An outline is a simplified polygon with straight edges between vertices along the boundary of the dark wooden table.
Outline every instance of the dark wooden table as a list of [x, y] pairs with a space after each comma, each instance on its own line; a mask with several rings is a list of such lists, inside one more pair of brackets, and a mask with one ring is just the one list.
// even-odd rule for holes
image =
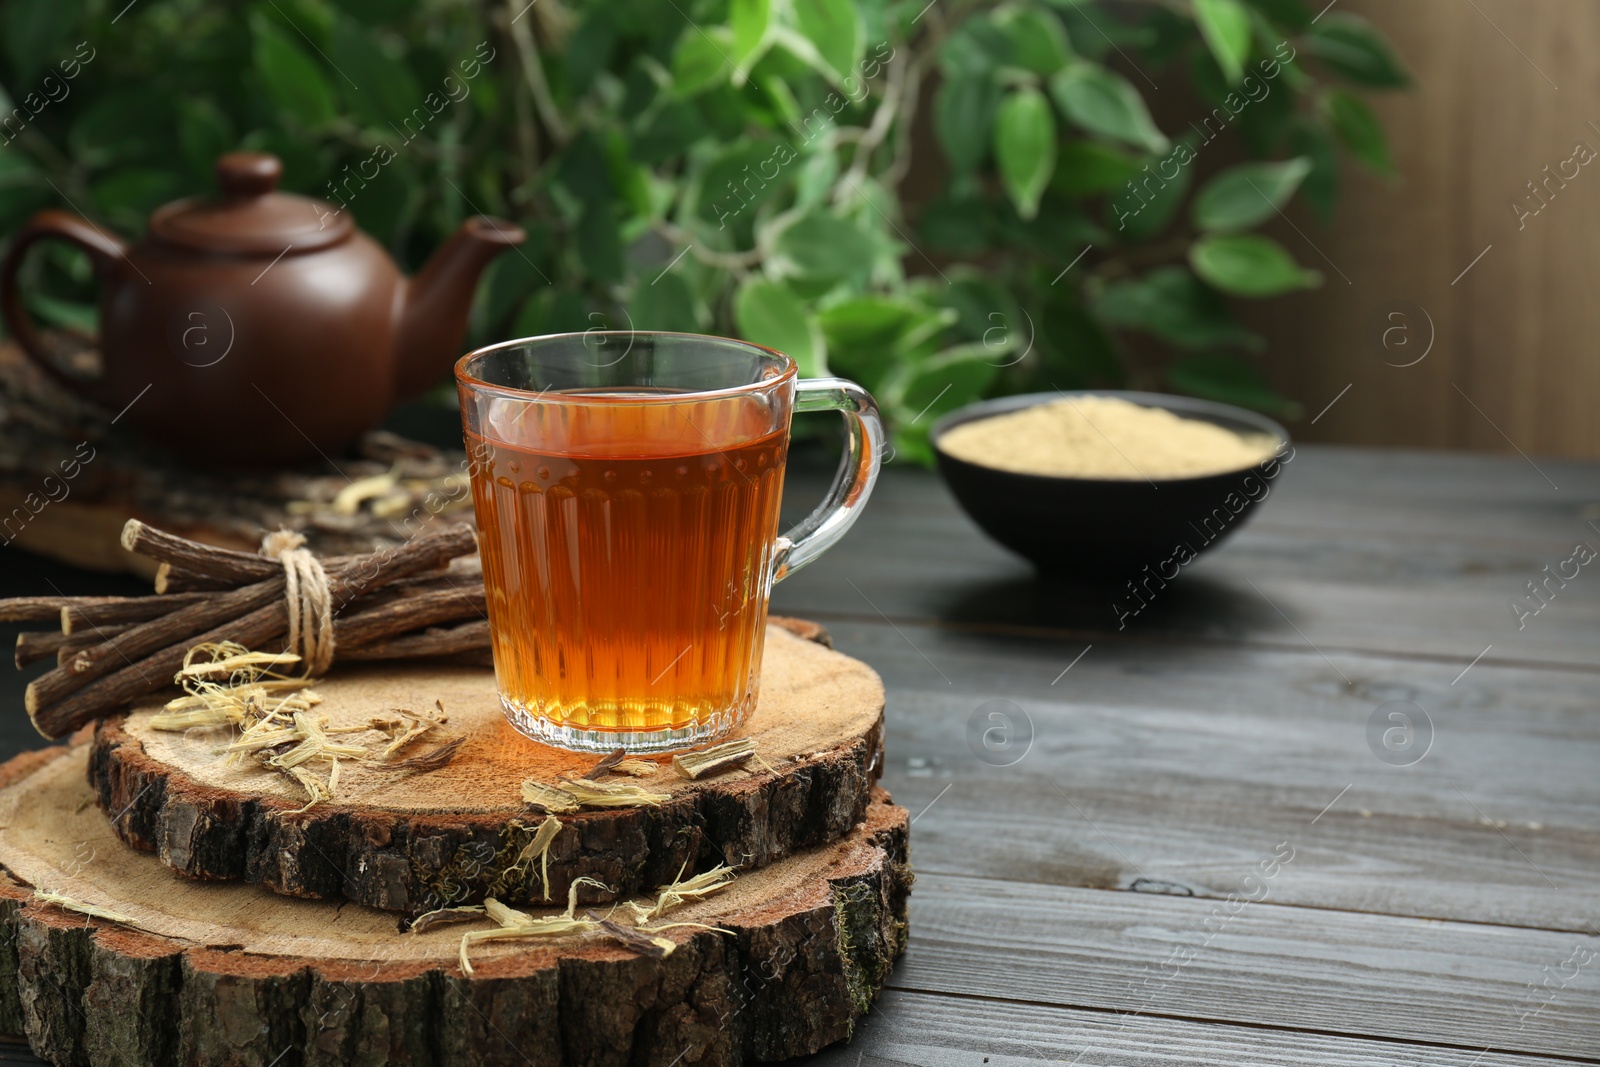
[[[822, 1064], [1013, 1065], [1288, 1064], [1459, 1067], [1600, 1063], [1600, 562], [1568, 564], [1580, 542], [1600, 549], [1600, 466], [1441, 454], [1301, 448], [1250, 525], [1161, 591], [1119, 631], [1112, 588], [1042, 583], [963, 518], [933, 475], [896, 469], [886, 474], [858, 529], [819, 563], [778, 588], [775, 609], [824, 621], [841, 649], [876, 666], [888, 686], [889, 788], [914, 813], [912, 946], [853, 1042], [817, 1057]], [[6, 755], [36, 743], [14, 707], [0, 739]], [[1548, 578], [1543, 607], [1526, 589]], [[801, 477], [795, 504], [819, 487]]]

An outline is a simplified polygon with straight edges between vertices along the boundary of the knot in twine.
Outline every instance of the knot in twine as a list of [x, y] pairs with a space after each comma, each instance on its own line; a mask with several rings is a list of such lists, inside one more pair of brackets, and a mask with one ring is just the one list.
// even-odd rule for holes
[[331, 596], [326, 571], [314, 553], [304, 547], [305, 536], [292, 531], [281, 529], [267, 534], [262, 541], [261, 554], [283, 564], [286, 586], [285, 596], [288, 618], [288, 642], [290, 650], [299, 655], [308, 676], [320, 676], [327, 671], [333, 660], [335, 644]]

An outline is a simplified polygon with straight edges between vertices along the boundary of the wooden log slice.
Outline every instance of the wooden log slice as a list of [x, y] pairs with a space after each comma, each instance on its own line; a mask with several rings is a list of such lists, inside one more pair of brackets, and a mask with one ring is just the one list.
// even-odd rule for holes
[[[519, 786], [528, 776], [553, 785], [561, 776], [581, 777], [597, 760], [527, 741], [504, 721], [491, 672], [474, 666], [343, 667], [317, 687], [330, 726], [365, 722], [396, 707], [431, 711], [439, 700], [449, 718], [436, 735], [466, 737], [451, 763], [439, 770], [419, 774], [345, 760], [336, 798], [304, 810], [307, 795], [297, 783], [252, 761], [239, 766], [220, 751], [231, 735], [225, 730], [162, 732], [149, 727], [155, 701], [102, 722], [95, 734], [88, 777], [118, 836], [186, 875], [202, 879], [243, 879], [295, 897], [336, 897], [412, 914], [493, 896], [510, 904], [545, 901], [541, 866], [516, 862], [544, 816], [528, 813]], [[807, 640], [777, 625], [769, 627], [759, 703], [738, 735], [751, 737], [765, 764], [689, 782], [663, 761], [650, 777], [624, 779], [671, 798], [657, 807], [589, 810], [566, 816], [548, 852], [549, 900], [565, 901], [568, 886], [581, 875], [593, 878], [625, 896], [722, 863], [750, 870], [842, 836], [862, 820], [881, 763], [883, 688], [872, 669], [823, 645], [826, 634], [807, 622], [815, 633]]]
[[[153, 857], [123, 847], [100, 812], [84, 779], [90, 747], [80, 743], [28, 753], [0, 767], [0, 1030], [25, 1033], [35, 1052], [59, 1065], [291, 1067], [497, 1065], [665, 1067], [681, 1062], [707, 1067], [790, 1058], [849, 1037], [905, 945], [908, 815], [877, 788], [860, 824], [842, 838], [740, 876], [722, 893], [677, 908], [666, 919], [722, 928], [677, 927], [664, 933], [677, 947], [662, 959], [640, 955], [599, 932], [475, 944], [470, 977], [456, 963], [462, 931], [493, 927], [486, 920], [401, 933], [395, 915], [338, 902], [289, 899], [244, 883], [203, 883], [176, 878]], [[37, 899], [36, 889], [116, 913], [133, 924], [96, 917]]]

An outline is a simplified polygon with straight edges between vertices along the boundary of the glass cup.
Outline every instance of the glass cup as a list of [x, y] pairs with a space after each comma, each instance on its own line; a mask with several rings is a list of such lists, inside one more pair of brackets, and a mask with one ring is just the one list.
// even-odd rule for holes
[[[792, 358], [750, 343], [693, 334], [592, 331], [511, 341], [472, 352], [455, 365], [478, 525], [498, 690], [510, 724], [527, 736], [570, 750], [650, 753], [693, 747], [725, 734], [747, 717], [757, 698], [769, 596], [774, 583], [815, 559], [852, 526], [876, 481], [884, 431], [873, 400], [858, 384], [835, 378], [800, 380]], [[849, 429], [840, 470], [825, 501], [802, 524], [779, 536], [779, 507], [793, 412], [840, 410]]]

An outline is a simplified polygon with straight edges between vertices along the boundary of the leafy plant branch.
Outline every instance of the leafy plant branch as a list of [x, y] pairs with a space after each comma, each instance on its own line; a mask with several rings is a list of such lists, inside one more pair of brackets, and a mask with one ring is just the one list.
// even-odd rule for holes
[[[1406, 87], [1406, 71], [1371, 24], [1334, 10], [1315, 17], [1302, 0], [546, 0], [254, 0], [224, 14], [202, 0], [146, 0], [123, 20], [111, 0], [58, 0], [0, 8], [0, 147], [0, 234], [65, 196], [119, 228], [135, 231], [155, 205], [206, 188], [214, 156], [237, 147], [275, 152], [284, 160], [287, 186], [332, 201], [413, 265], [471, 210], [508, 214], [531, 233], [527, 246], [497, 263], [474, 312], [474, 340], [606, 326], [733, 333], [791, 352], [809, 374], [833, 372], [862, 381], [887, 409], [900, 456], [927, 459], [926, 429], [943, 413], [985, 395], [1021, 390], [1130, 384], [1185, 391], [1290, 414], [1258, 364], [1262, 342], [1234, 317], [1234, 305], [1318, 285], [1319, 277], [1258, 229], [1299, 202], [1325, 221], [1335, 208], [1344, 156], [1386, 176], [1394, 169], [1382, 129], [1362, 94]], [[33, 265], [46, 294], [35, 312], [62, 325], [93, 326], [89, 271], [65, 249], [49, 248]], [[59, 101], [38, 107], [52, 59], [85, 40], [98, 50]]]

